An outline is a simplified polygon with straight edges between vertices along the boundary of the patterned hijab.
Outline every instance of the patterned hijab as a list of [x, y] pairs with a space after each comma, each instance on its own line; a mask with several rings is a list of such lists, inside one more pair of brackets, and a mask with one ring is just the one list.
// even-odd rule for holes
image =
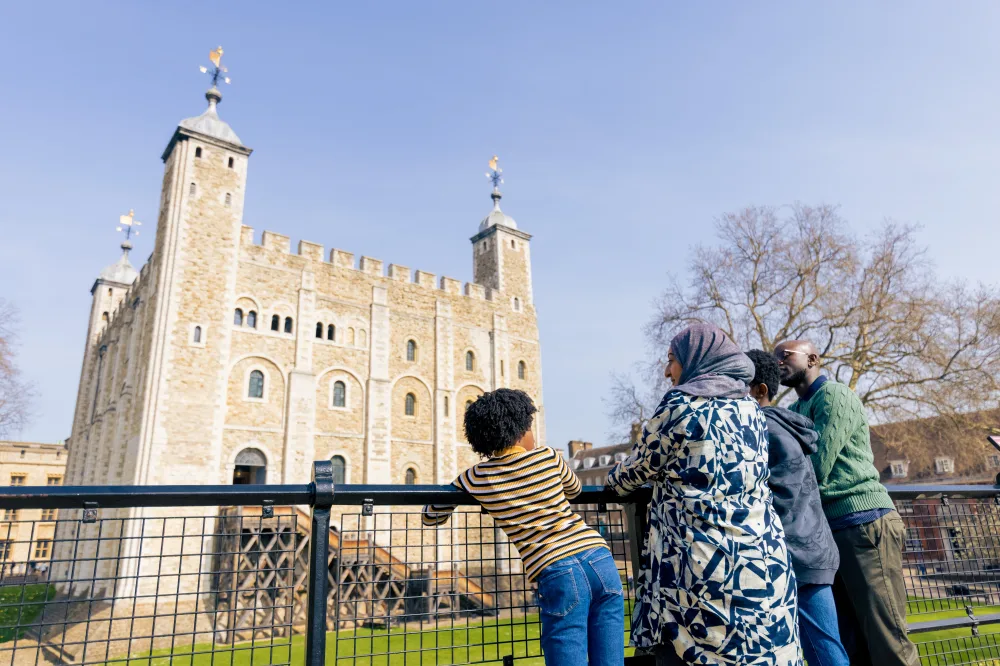
[[682, 369], [680, 383], [669, 390], [698, 397], [738, 399], [748, 396], [750, 382], [754, 376], [754, 364], [717, 326], [702, 323], [690, 326], [675, 336], [670, 344], [670, 350]]

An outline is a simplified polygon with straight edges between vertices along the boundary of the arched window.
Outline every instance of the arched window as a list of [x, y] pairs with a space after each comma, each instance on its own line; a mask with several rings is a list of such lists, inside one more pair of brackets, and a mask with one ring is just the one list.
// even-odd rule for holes
[[231, 193], [226, 193], [225, 198], [225, 206], [229, 207], [231, 204]]
[[286, 317], [284, 321], [284, 332], [289, 334], [293, 332], [293, 321], [291, 317]]
[[195, 196], [196, 194], [196, 185], [193, 181], [189, 186], [189, 195], [191, 196]]
[[344, 457], [336, 455], [331, 458], [332, 468], [332, 478], [334, 485], [342, 484], [346, 483], [346, 461]]
[[405, 474], [405, 485], [415, 485], [417, 480], [417, 471], [411, 467], [406, 469]]
[[415, 341], [411, 339], [407, 341], [406, 348], [406, 360], [410, 362], [415, 361], [416, 353], [416, 345]]
[[347, 344], [351, 345], [355, 345], [355, 328], [348, 328], [347, 335]]
[[243, 326], [243, 312], [241, 308], [236, 308], [234, 314], [234, 320], [233, 322], [235, 326]]
[[246, 321], [246, 325], [251, 328], [256, 328], [257, 318], [257, 313], [251, 310], [247, 314]]
[[195, 157], [197, 158], [201, 158], [202, 156], [202, 149], [201, 147], [197, 147], [195, 153]]
[[340, 381], [335, 381], [333, 388], [333, 407], [346, 407], [346, 387], [344, 382]]
[[327, 326], [327, 340], [331, 341], [335, 341], [336, 329], [332, 323]]
[[[315, 330], [315, 337], [321, 339], [323, 338], [323, 326], [322, 322], [317, 322]], [[286, 332], [290, 332], [287, 329]]]
[[250, 373], [248, 389], [248, 398], [262, 399], [264, 392], [264, 376], [261, 370], [254, 370]]
[[516, 311], [520, 311], [520, 303], [519, 298], [515, 297], [513, 300], [513, 309]]
[[271, 323], [271, 327], [270, 327], [272, 331], [279, 331], [280, 323], [280, 316], [276, 314], [272, 316]]
[[416, 399], [414, 393], [407, 393], [405, 397], [405, 415], [410, 416], [415, 416], [415, 407]]
[[465, 359], [465, 365], [467, 371], [475, 371], [475, 354], [471, 351], [467, 351]]
[[107, 312], [103, 312], [101, 317], [102, 321], [106, 323], [109, 322], [109, 313]]
[[233, 479], [233, 485], [254, 484], [266, 484], [266, 458], [262, 452], [255, 448], [245, 448], [236, 455]]
[[511, 242], [511, 247], [512, 249], [516, 249], [516, 241], [512, 239]]
[[230, 157], [229, 156], [228, 163], [228, 168], [232, 169], [233, 167], [234, 169], [234, 158]]
[[518, 363], [518, 379], [524, 380], [526, 376], [526, 364], [523, 360]]
[[367, 346], [367, 332], [362, 328], [359, 332], [359, 345], [363, 347]]
[[202, 336], [202, 330], [200, 326], [195, 326], [193, 333], [193, 343], [200, 343]]
[[449, 400], [448, 396], [444, 396], [443, 403], [444, 416], [448, 417], [449, 413]]

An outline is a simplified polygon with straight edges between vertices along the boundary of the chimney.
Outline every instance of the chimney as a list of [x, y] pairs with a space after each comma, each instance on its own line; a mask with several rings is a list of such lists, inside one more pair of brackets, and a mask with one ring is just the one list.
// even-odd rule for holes
[[632, 424], [630, 431], [629, 443], [634, 445], [638, 442], [641, 437], [642, 431], [642, 424], [637, 422]]
[[576, 440], [571, 440], [568, 444], [569, 457], [574, 458], [577, 452], [589, 450], [593, 447], [592, 443]]

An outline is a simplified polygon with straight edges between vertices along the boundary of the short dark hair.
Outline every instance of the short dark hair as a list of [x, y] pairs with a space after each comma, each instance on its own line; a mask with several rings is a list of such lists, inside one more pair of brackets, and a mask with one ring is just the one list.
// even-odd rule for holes
[[493, 456], [514, 445], [526, 433], [530, 430], [536, 409], [531, 398], [524, 391], [502, 388], [482, 395], [466, 409], [464, 417], [464, 427], [466, 438], [474, 451], [485, 457]]
[[754, 349], [745, 354], [753, 361], [755, 369], [755, 375], [751, 382], [751, 386], [763, 384], [768, 388], [768, 398], [773, 400], [779, 390], [780, 374], [778, 363], [774, 356], [763, 351]]

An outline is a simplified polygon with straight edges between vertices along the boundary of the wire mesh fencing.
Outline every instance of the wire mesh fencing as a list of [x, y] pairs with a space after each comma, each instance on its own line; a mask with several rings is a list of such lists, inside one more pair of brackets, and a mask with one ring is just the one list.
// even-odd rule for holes
[[[192, 665], [321, 664], [404, 666], [430, 664], [543, 664], [535, 585], [525, 577], [518, 554], [505, 535], [471, 498], [447, 486], [340, 486], [322, 485], [126, 488], [0, 489], [0, 664], [188, 664]], [[906, 526], [904, 561], [908, 620], [924, 666], [1000, 663], [1000, 489], [971, 486], [942, 490], [929, 487], [891, 489]], [[591, 487], [575, 500], [574, 509], [608, 541], [625, 589], [625, 646], [634, 599], [632, 581], [649, 493], [633, 496], [627, 504], [604, 504], [613, 498]], [[461, 505], [444, 526], [426, 527], [419, 518], [422, 504], [449, 503]]]
[[[336, 627], [334, 651], [337, 664], [512, 664], [531, 657], [541, 663], [541, 628], [536, 601], [536, 586], [526, 577], [516, 551], [489, 515], [474, 506], [462, 507], [444, 526], [426, 527], [421, 524], [420, 506], [367, 507], [340, 515], [334, 559], [334, 601], [331, 611]], [[623, 511], [617, 507], [578, 505], [577, 512], [609, 541], [622, 581], [628, 607], [632, 607], [631, 568]], [[628, 622], [621, 641], [628, 643]]]

